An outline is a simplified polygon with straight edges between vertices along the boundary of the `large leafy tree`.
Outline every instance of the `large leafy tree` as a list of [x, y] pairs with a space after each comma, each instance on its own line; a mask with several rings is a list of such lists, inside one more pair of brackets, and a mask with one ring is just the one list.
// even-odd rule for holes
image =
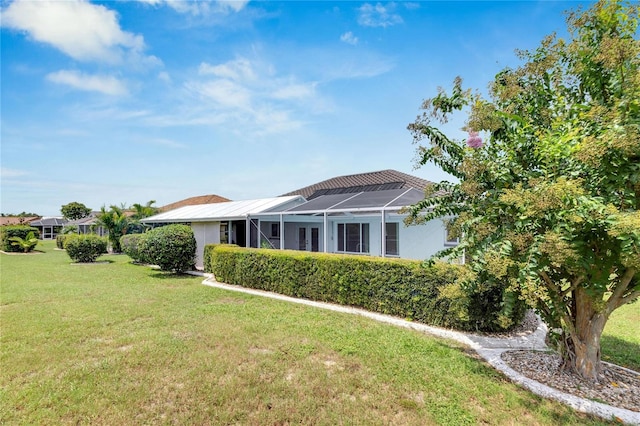
[[91, 209], [87, 207], [83, 204], [78, 202], [72, 202], [61, 206], [61, 212], [66, 219], [73, 220], [81, 219], [88, 216], [91, 212]]
[[[434, 194], [412, 208], [411, 215], [413, 222], [453, 215], [452, 229], [464, 237], [460, 246], [441, 255], [459, 255], [462, 251], [479, 277], [508, 286], [536, 307], [549, 326], [563, 330], [557, 338], [565, 366], [587, 379], [598, 380], [600, 365], [600, 337], [612, 311], [639, 298], [640, 290], [640, 44], [638, 39], [638, 5], [602, 0], [586, 10], [568, 14], [568, 40], [549, 35], [535, 51], [518, 52], [524, 64], [517, 68], [500, 71], [491, 84], [489, 100], [462, 88], [461, 80], [456, 79], [451, 93], [441, 92], [421, 105], [425, 111], [409, 127], [418, 146], [418, 163], [434, 163], [458, 179], [459, 183], [442, 182], [433, 186]], [[457, 113], [467, 114], [468, 139], [460, 141], [447, 137], [437, 126]]]

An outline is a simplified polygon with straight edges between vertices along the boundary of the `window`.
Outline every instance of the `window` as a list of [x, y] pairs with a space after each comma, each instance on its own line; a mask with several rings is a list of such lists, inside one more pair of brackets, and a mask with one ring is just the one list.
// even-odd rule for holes
[[272, 223], [270, 229], [270, 238], [279, 238], [280, 234], [280, 224], [278, 223]]
[[459, 238], [456, 233], [455, 234], [451, 228], [451, 221], [447, 221], [446, 223], [445, 221], [445, 243], [444, 241], [445, 246], [454, 246], [459, 244]]
[[399, 223], [385, 223], [385, 241], [386, 255], [395, 256], [399, 256]]
[[229, 242], [228, 223], [229, 222], [224, 222], [220, 223], [220, 243], [222, 244], [226, 244]]
[[362, 253], [369, 253], [369, 223], [352, 223], [350, 224], [338, 224], [338, 231], [337, 240], [338, 246], [337, 251], [341, 252]]

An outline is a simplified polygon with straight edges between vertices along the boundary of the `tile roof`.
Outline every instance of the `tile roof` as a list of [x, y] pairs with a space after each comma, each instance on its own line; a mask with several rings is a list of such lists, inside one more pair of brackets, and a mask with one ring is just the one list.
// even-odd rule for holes
[[38, 220], [31, 222], [31, 226], [37, 227], [40, 226], [63, 226], [67, 224], [68, 222], [69, 221], [61, 217], [44, 217], [39, 220]]
[[393, 170], [388, 169], [380, 171], [363, 173], [336, 177], [283, 194], [283, 196], [296, 195], [301, 195], [308, 199], [316, 198], [313, 196], [324, 195], [334, 193], [348, 193], [374, 191], [392, 189], [398, 189], [413, 188], [423, 191], [431, 182], [421, 178]]
[[224, 197], [218, 195], [212, 194], [210, 195], [204, 195], [192, 197], [163, 206], [159, 208], [159, 212], [164, 212], [176, 209], [181, 207], [193, 205], [198, 205], [218, 203], [232, 201]]
[[27, 225], [31, 222], [41, 218], [38, 216], [5, 216], [0, 218], [0, 226], [11, 225]]

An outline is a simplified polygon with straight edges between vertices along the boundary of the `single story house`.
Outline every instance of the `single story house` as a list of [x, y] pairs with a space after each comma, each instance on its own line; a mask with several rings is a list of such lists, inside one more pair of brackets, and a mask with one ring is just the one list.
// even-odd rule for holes
[[164, 212], [172, 210], [189, 205], [194, 205], [211, 204], [215, 203], [233, 201], [229, 199], [215, 194], [210, 194], [206, 195], [203, 195], [191, 197], [159, 207], [159, 212]]
[[80, 219], [68, 221], [66, 225], [71, 226], [76, 226], [79, 234], [96, 234], [100, 236], [104, 236], [108, 235], [108, 231], [98, 224], [97, 215], [101, 213], [98, 211], [92, 211], [88, 216]]
[[406, 226], [404, 208], [424, 199], [424, 189], [430, 182], [392, 170], [337, 177], [273, 198], [226, 202], [196, 206], [187, 206], [143, 219], [143, 223], [159, 225], [173, 223], [184, 223], [192, 226], [198, 244], [196, 265], [202, 268], [204, 245], [214, 243], [233, 243], [246, 247], [259, 247], [333, 253], [343, 253], [414, 259], [425, 259], [448, 246], [455, 245], [458, 241], [448, 238], [446, 220], [435, 220], [417, 226]]
[[61, 230], [69, 221], [61, 217], [41, 217], [43, 218], [30, 222], [29, 225], [40, 230], [40, 239], [44, 240], [48, 240], [55, 239], [57, 235]]
[[27, 226], [32, 222], [37, 220], [41, 218], [40, 216], [2, 216], [0, 219], [0, 226], [9, 226], [22, 225]]

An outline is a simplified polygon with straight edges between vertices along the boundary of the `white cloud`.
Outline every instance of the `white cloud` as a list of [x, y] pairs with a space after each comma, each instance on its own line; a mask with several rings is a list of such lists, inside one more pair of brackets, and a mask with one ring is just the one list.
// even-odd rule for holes
[[238, 12], [245, 8], [249, 1], [250, 0], [220, 0], [216, 1], [202, 0], [138, 0], [155, 6], [164, 4], [179, 13], [188, 14], [195, 16], [207, 16], [213, 14], [226, 14], [230, 12]]
[[52, 45], [74, 59], [81, 61], [96, 61], [115, 64], [128, 60], [137, 63], [151, 63], [156, 64], [160, 61], [152, 56], [143, 56], [144, 44], [143, 36], [121, 30], [116, 12], [100, 5], [95, 5], [83, 0], [69, 0], [65, 1], [45, 0], [40, 1], [16, 0], [2, 11], [2, 25], [8, 28], [25, 32], [34, 40]]
[[357, 37], [350, 31], [341, 35], [340, 40], [345, 43], [353, 45], [357, 45], [359, 41]]
[[193, 92], [202, 96], [214, 102], [219, 106], [243, 109], [249, 109], [251, 102], [251, 92], [245, 87], [232, 81], [223, 79], [216, 79], [218, 80], [203, 82], [193, 82], [187, 83], [187, 88]]
[[5, 178], [11, 178], [29, 175], [29, 172], [21, 170], [6, 168], [2, 167], [1, 169], [0, 167], [0, 177]]
[[306, 84], [291, 84], [276, 88], [272, 93], [271, 96], [276, 99], [280, 99], [284, 100], [291, 99], [300, 99], [309, 98], [315, 96], [315, 89], [318, 83], [310, 83]]
[[90, 91], [94, 91], [109, 95], [116, 96], [126, 95], [128, 92], [124, 83], [113, 76], [107, 76], [89, 75], [75, 71], [65, 70], [61, 70], [47, 75], [47, 79], [55, 83], [67, 85], [79, 90]]
[[249, 0], [219, 0], [219, 3], [225, 7], [226, 7], [236, 12], [238, 12], [244, 8], [249, 2]]
[[207, 63], [201, 63], [197, 72], [201, 75], [211, 75], [236, 81], [251, 81], [256, 79], [256, 73], [254, 69], [254, 65], [248, 60], [241, 57], [223, 64], [215, 65], [211, 65]]
[[360, 25], [372, 27], [382, 27], [384, 28], [398, 24], [403, 23], [403, 18], [395, 12], [397, 4], [392, 2], [385, 6], [380, 3], [374, 5], [367, 3], [358, 8], [359, 13], [358, 22]]
[[[316, 109], [323, 103], [316, 91], [317, 83], [312, 81], [300, 81], [292, 75], [279, 75], [272, 65], [258, 60], [251, 60], [245, 57], [238, 57], [227, 62], [214, 64], [204, 62], [199, 65], [196, 75], [184, 85], [189, 96], [182, 96], [186, 104], [178, 114], [183, 120], [155, 120], [160, 125], [174, 124], [206, 124], [214, 126], [224, 125], [228, 128], [256, 135], [262, 135], [282, 132], [302, 127], [299, 110], [301, 104], [306, 112]], [[191, 99], [198, 99], [195, 103]]]
[[171, 78], [167, 71], [163, 71], [158, 74], [158, 79], [166, 83], [171, 83]]

